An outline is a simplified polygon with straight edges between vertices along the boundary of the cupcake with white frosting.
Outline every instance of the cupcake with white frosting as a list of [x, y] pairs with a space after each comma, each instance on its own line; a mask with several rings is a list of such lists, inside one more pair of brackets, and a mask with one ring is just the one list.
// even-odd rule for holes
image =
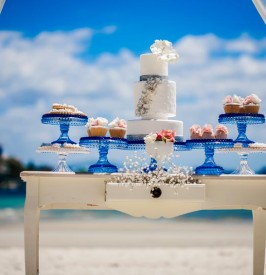
[[104, 118], [100, 117], [96, 117], [98, 118], [89, 118], [89, 120], [87, 124], [86, 124], [88, 135], [92, 137], [99, 136], [106, 136], [106, 134], [108, 130], [108, 120]]
[[113, 121], [109, 123], [109, 132], [111, 137], [116, 138], [124, 138], [125, 134], [126, 134], [127, 124], [125, 120], [123, 119], [119, 119], [118, 117], [113, 120]]
[[244, 99], [243, 104], [244, 113], [258, 114], [260, 108], [260, 104], [261, 100], [256, 94], [251, 94]]
[[233, 113], [240, 113], [241, 111], [242, 101], [243, 101], [241, 97], [236, 95], [231, 96], [229, 95], [225, 97], [223, 103], [224, 111], [226, 114]]

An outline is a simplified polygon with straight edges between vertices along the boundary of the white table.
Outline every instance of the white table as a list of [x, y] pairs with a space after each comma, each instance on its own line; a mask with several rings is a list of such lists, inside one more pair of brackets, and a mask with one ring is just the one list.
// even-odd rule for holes
[[150, 190], [142, 185], [138, 185], [131, 190], [118, 184], [110, 183], [106, 184], [105, 181], [111, 176], [107, 175], [72, 174], [41, 172], [22, 172], [21, 177], [26, 183], [26, 197], [24, 218], [25, 253], [26, 275], [34, 275], [39, 273], [39, 220], [40, 210], [55, 209], [78, 209], [97, 210], [95, 209], [108, 210], [114, 209], [135, 216], [144, 216], [150, 218], [166, 217], [170, 218], [183, 214], [199, 210], [214, 209], [243, 209], [252, 210], [254, 230], [253, 233], [253, 275], [264, 275], [266, 219], [266, 176], [262, 175], [246, 176], [235, 176], [227, 175], [215, 177], [207, 176], [200, 176], [202, 185], [191, 185], [187, 188], [178, 188], [178, 195], [175, 195], [172, 188], [165, 186], [160, 187], [163, 194], [158, 198], [153, 198], [150, 193]]

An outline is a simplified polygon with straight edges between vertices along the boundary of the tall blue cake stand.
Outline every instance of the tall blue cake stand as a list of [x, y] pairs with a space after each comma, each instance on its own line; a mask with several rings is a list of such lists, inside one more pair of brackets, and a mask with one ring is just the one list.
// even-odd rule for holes
[[237, 143], [242, 143], [242, 147], [247, 147], [249, 143], [254, 143], [254, 141], [250, 140], [246, 135], [246, 133], [247, 125], [256, 124], [261, 124], [265, 123], [265, 118], [263, 114], [244, 114], [238, 113], [240, 114], [223, 114], [219, 115], [218, 122], [222, 124], [236, 124], [237, 126], [238, 132], [238, 136], [234, 142]]
[[66, 114], [44, 114], [42, 117], [41, 122], [44, 124], [59, 125], [60, 127], [60, 131], [61, 133], [59, 138], [51, 143], [53, 144], [56, 143], [62, 144], [66, 143], [77, 144], [69, 138], [68, 134], [70, 126], [81, 126], [86, 124], [88, 120], [88, 117], [84, 115]]
[[186, 141], [187, 146], [192, 149], [204, 149], [205, 153], [205, 160], [203, 164], [195, 169], [195, 173], [199, 175], [220, 175], [224, 173], [224, 169], [220, 166], [217, 165], [214, 160], [214, 155], [215, 149], [224, 148], [230, 148], [234, 146], [234, 144], [233, 140], [229, 139], [192, 139]]
[[[132, 141], [134, 140], [129, 140], [127, 141], [128, 145], [127, 149], [132, 151], [145, 150], [145, 144], [144, 140], [138, 140]], [[174, 151], [183, 151], [190, 150], [190, 148], [188, 148], [186, 142], [175, 142], [174, 145]]]
[[99, 154], [99, 158], [97, 162], [89, 167], [88, 170], [89, 173], [114, 173], [118, 172], [118, 168], [114, 165], [109, 162], [107, 157], [108, 155], [109, 149], [117, 149], [126, 150], [127, 148], [127, 140], [122, 138], [99, 137], [98, 137], [81, 137], [80, 140], [79, 145], [85, 147], [90, 148], [94, 148], [98, 149]]
[[[128, 140], [128, 145], [127, 149], [133, 151], [145, 150], [145, 144], [144, 140]], [[175, 142], [174, 145], [174, 151], [186, 151], [191, 149], [186, 145], [186, 142]], [[147, 172], [156, 170], [158, 166], [157, 167], [157, 163], [156, 159], [152, 158], [151, 157], [149, 167], [145, 168], [146, 173]]]

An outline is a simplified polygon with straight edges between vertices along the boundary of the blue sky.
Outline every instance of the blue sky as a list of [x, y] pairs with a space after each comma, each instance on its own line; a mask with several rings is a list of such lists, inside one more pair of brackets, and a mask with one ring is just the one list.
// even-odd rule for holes
[[107, 38], [100, 35], [94, 37], [93, 42], [90, 48], [90, 57], [99, 54], [103, 51], [109, 51], [116, 54], [120, 49], [124, 47], [139, 55], [148, 49], [147, 43], [142, 42], [151, 41], [160, 38], [175, 41], [188, 34], [197, 35], [203, 35], [209, 33], [213, 33], [222, 38], [235, 38], [244, 33], [248, 33], [255, 38], [261, 38], [265, 36], [265, 26], [254, 6], [251, 0], [231, 1], [233, 0], [215, 0], [211, 1], [207, 0], [196, 1], [176, 0], [153, 1], [147, 0], [141, 1], [131, 0], [125, 1], [119, 0], [111, 1], [105, 0], [94, 1], [74, 0], [56, 0], [36, 1], [34, 0], [14, 1], [7, 0], [0, 18], [0, 30], [16, 30], [21, 32], [26, 36], [32, 37], [43, 31], [55, 31], [59, 30], [68, 31], [81, 28], [90, 28], [96, 30], [100, 30], [108, 26], [113, 26], [117, 29], [113, 35]]
[[[52, 163], [56, 160], [54, 156], [36, 154], [35, 149], [43, 142], [50, 142], [58, 137], [58, 129], [54, 126], [42, 125], [40, 119], [42, 114], [50, 110], [51, 106], [55, 102], [73, 104], [90, 116], [105, 116], [110, 120], [117, 116], [134, 120], [133, 91], [133, 84], [139, 78], [139, 55], [147, 52], [155, 39], [166, 39], [171, 41], [181, 57], [179, 63], [169, 66], [169, 77], [177, 83], [177, 119], [184, 121], [184, 136], [188, 139], [188, 128], [195, 123], [203, 124], [208, 123], [217, 124], [217, 117], [222, 111], [222, 100], [225, 95], [236, 93], [244, 97], [253, 92], [257, 93], [263, 100], [261, 112], [265, 113], [266, 61], [266, 26], [256, 10], [251, 0], [231, 1], [233, 0], [171, 1], [79, 1], [60, 0], [32, 1], [6, 0], [0, 19], [0, 141], [6, 154], [14, 156], [25, 162], [33, 160], [39, 163]], [[256, 141], [265, 142], [265, 125], [250, 127], [248, 134]], [[69, 134], [77, 141], [86, 134], [84, 127], [73, 127]], [[192, 162], [192, 154], [199, 156], [202, 152], [188, 152], [181, 160], [186, 164], [197, 165], [196, 161]], [[264, 165], [262, 155], [251, 156], [251, 162], [257, 169]], [[96, 158], [94, 153], [89, 156], [72, 156], [69, 161], [74, 163]], [[224, 157], [217, 156], [222, 164], [235, 166], [238, 160], [237, 156], [230, 155], [231, 162], [226, 162]], [[231, 126], [230, 137], [235, 138], [235, 127]]]

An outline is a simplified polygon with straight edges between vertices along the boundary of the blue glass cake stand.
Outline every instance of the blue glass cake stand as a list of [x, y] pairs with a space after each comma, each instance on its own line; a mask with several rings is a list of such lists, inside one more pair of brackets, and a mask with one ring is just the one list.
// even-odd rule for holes
[[127, 140], [127, 150], [135, 151], [144, 150], [145, 150], [145, 144], [144, 140]]
[[174, 151], [187, 151], [192, 149], [188, 147], [186, 142], [175, 142], [174, 145]]
[[[134, 140], [136, 141], [130, 140], [129, 142], [129, 140], [127, 141], [128, 145], [127, 149], [132, 151], [145, 150], [145, 144], [144, 140]], [[186, 142], [175, 142], [174, 145], [174, 151], [186, 151], [191, 149], [189, 147], [188, 149]]]
[[[129, 150], [136, 151], [141, 150], [145, 150], [145, 144], [144, 140], [134, 140], [136, 141], [131, 140], [129, 141], [128, 139], [128, 145], [127, 149]], [[186, 142], [175, 142], [174, 145], [174, 151], [184, 151], [189, 150], [191, 149], [187, 146]], [[149, 167], [145, 168], [146, 172], [153, 171], [157, 169], [157, 163], [156, 159], [152, 158], [151, 157]]]
[[99, 152], [99, 158], [97, 162], [89, 167], [88, 170], [89, 173], [114, 173], [118, 172], [118, 171], [117, 167], [109, 162], [107, 157], [109, 149], [119, 149], [123, 150], [127, 149], [127, 140], [122, 138], [99, 137], [98, 137], [81, 137], [80, 140], [79, 144], [84, 147], [91, 148], [97, 148]]
[[60, 137], [56, 140], [51, 143], [53, 144], [57, 143], [61, 144], [68, 143], [73, 144], [77, 144], [69, 138], [68, 134], [70, 126], [81, 126], [86, 124], [88, 120], [88, 117], [84, 115], [66, 114], [44, 114], [42, 117], [41, 121], [43, 124], [60, 125], [60, 133], [61, 131]]
[[252, 124], [261, 124], [265, 123], [265, 118], [263, 114], [220, 114], [219, 117], [218, 122], [222, 124], [236, 124], [237, 126], [238, 132], [238, 136], [234, 142], [237, 143], [242, 143], [242, 147], [247, 147], [249, 143], [254, 143], [254, 141], [250, 140], [246, 135], [246, 133], [247, 125]]
[[215, 149], [222, 148], [230, 148], [234, 146], [234, 144], [233, 140], [229, 139], [192, 139], [186, 141], [187, 146], [192, 149], [204, 149], [205, 153], [205, 160], [203, 164], [195, 169], [195, 173], [199, 175], [219, 175], [223, 173], [224, 169], [220, 166], [217, 165], [214, 160], [214, 155]]

